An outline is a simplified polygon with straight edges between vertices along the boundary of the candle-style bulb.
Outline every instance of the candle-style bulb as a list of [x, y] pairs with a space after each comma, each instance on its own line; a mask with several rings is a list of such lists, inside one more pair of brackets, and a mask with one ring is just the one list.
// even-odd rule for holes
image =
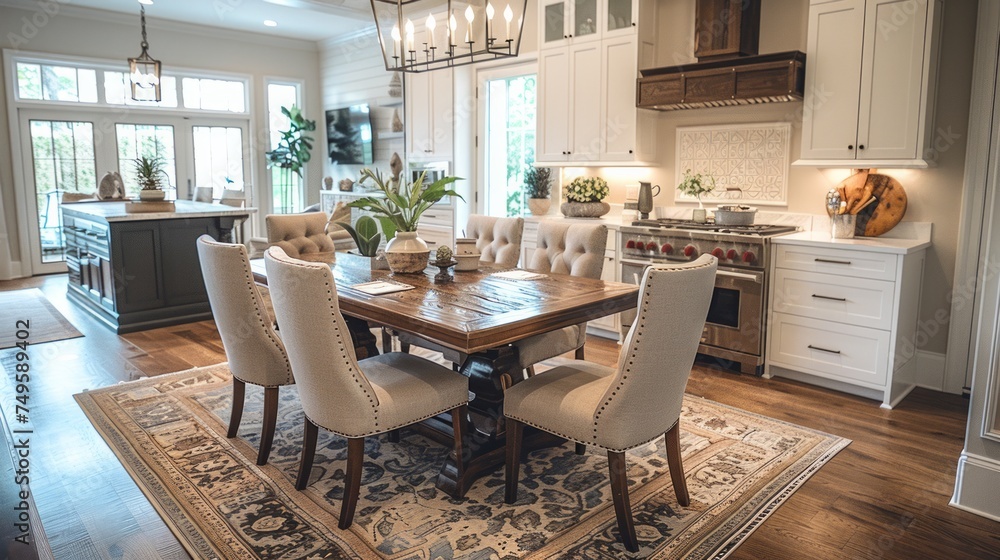
[[391, 36], [394, 41], [401, 41], [402, 37], [401, 38], [400, 31], [398, 25], [394, 25], [391, 32]]
[[471, 6], [472, 5], [466, 7], [465, 14], [465, 18], [469, 24], [472, 24], [474, 20], [474, 12]]
[[433, 32], [436, 26], [436, 21], [433, 15], [431, 13], [426, 20], [425, 25], [429, 32]]
[[488, 20], [492, 21], [494, 17], [495, 13], [495, 10], [491, 3], [487, 3], [486, 12], [486, 13]]
[[449, 26], [450, 26], [451, 31], [455, 31], [457, 28], [457, 21], [454, 15], [454, 13], [453, 12], [450, 16]]
[[414, 25], [411, 20], [408, 19], [405, 25], [405, 31], [409, 39], [412, 34], [413, 36], [415, 30]]
[[513, 17], [513, 12], [509, 4], [508, 4], [505, 9], [503, 13], [505, 21], [509, 23], [512, 21]]

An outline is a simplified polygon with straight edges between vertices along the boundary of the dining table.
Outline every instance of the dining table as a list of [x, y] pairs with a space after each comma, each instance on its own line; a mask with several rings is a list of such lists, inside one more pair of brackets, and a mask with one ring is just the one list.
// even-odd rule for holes
[[[462, 498], [475, 480], [494, 471], [504, 463], [505, 428], [503, 418], [503, 391], [524, 379], [518, 360], [516, 341], [634, 308], [637, 304], [637, 285], [551, 273], [534, 273], [480, 263], [478, 270], [457, 272], [430, 265], [420, 274], [397, 274], [374, 267], [371, 258], [340, 251], [330, 265], [335, 281], [339, 306], [352, 335], [358, 360], [379, 354], [371, 326], [411, 333], [455, 352], [463, 358], [454, 368], [469, 379], [470, 403], [463, 462], [452, 455], [444, 462], [436, 486], [455, 498]], [[450, 415], [441, 415], [413, 428], [427, 436], [449, 445], [452, 435]], [[537, 430], [523, 434], [523, 446], [530, 450], [560, 444], [565, 441]], [[250, 266], [256, 283], [267, 286], [267, 275], [263, 259], [253, 259]], [[391, 292], [373, 294], [372, 286]]]

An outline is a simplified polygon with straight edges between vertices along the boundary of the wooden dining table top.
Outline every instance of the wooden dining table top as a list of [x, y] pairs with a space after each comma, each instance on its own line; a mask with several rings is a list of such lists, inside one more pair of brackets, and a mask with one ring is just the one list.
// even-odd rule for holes
[[[393, 274], [387, 270], [371, 270], [369, 258], [338, 251], [336, 262], [330, 265], [334, 275], [340, 308], [343, 313], [394, 329], [413, 333], [452, 349], [469, 354], [493, 348], [535, 335], [631, 309], [637, 305], [638, 286], [559, 274], [546, 274], [540, 278], [528, 280], [513, 280], [496, 277], [494, 273], [505, 270], [482, 263], [479, 270], [441, 275], [437, 267], [430, 266], [421, 274]], [[411, 285], [413, 289], [379, 295], [370, 295], [351, 287], [376, 280], [385, 280]], [[267, 277], [263, 259], [252, 259], [251, 268], [256, 282], [267, 286]]]

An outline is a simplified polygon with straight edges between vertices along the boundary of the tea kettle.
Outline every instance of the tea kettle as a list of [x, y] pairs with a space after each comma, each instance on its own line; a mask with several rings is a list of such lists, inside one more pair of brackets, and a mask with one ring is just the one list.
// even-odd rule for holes
[[653, 209], [653, 197], [659, 194], [661, 189], [659, 185], [652, 186], [650, 182], [640, 182], [637, 208], [640, 213], [640, 219], [649, 219], [649, 214]]

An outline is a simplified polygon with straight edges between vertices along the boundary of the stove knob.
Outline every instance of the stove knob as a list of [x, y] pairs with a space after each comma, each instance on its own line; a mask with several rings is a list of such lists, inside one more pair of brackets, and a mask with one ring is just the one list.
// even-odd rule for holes
[[626, 242], [625, 248], [628, 249], [635, 249], [636, 247], [636, 241], [631, 239]]
[[661, 248], [661, 252], [664, 254], [670, 254], [673, 252], [673, 248], [671, 244], [667, 243], [664, 243]]
[[715, 248], [712, 252], [711, 254], [715, 257], [720, 260], [724, 260], [725, 258], [725, 253], [723, 249], [719, 248]]
[[729, 260], [734, 261], [738, 259], [739, 257], [739, 253], [734, 249], [730, 249], [726, 254], [726, 258]]
[[696, 254], [697, 250], [693, 245], [688, 245], [684, 248], [683, 252], [686, 257], [691, 257]]
[[745, 251], [742, 256], [742, 260], [746, 263], [750, 264], [755, 262], [757, 257], [754, 253], [750, 251]]

